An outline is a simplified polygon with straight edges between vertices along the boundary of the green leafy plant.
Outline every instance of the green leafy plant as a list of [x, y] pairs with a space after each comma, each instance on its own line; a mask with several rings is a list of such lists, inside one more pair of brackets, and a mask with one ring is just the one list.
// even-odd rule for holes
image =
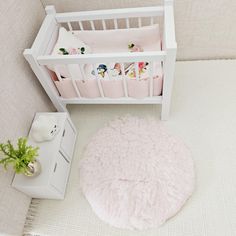
[[128, 44], [128, 49], [132, 49], [135, 45], [133, 43], [129, 43], [131, 44]]
[[85, 54], [85, 48], [83, 47], [80, 48], [81, 54]]
[[69, 55], [69, 52], [64, 48], [59, 48], [59, 51], [64, 55]]
[[0, 159], [0, 164], [2, 164], [3, 165], [6, 170], [8, 166], [8, 165], [12, 165], [16, 173], [26, 173], [28, 168], [28, 164], [31, 162], [35, 161], [35, 160], [38, 155], [38, 147], [33, 147], [29, 145], [27, 145], [27, 138], [19, 138], [17, 143], [17, 147], [15, 148], [12, 143], [8, 139], [7, 143], [0, 143], [0, 154], [3, 154], [3, 158]]

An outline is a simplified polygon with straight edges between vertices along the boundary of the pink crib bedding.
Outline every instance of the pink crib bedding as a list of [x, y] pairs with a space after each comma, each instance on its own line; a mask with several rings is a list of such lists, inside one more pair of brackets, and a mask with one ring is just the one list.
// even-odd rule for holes
[[[68, 34], [72, 34], [84, 43], [89, 46], [92, 53], [104, 53], [125, 52], [129, 52], [127, 45], [131, 43], [141, 46], [144, 51], [156, 51], [161, 50], [160, 34], [158, 25], [153, 25], [147, 27], [124, 29], [109, 30], [79, 31], [67, 32]], [[134, 71], [135, 73], [134, 65], [126, 63], [126, 65], [129, 69], [125, 76], [127, 87], [128, 96], [136, 98], [141, 98], [149, 96], [150, 74], [149, 75], [150, 65], [146, 62], [141, 62], [147, 64], [143, 73], [139, 75], [138, 81], [131, 76]], [[82, 74], [78, 66], [73, 72], [75, 78], [79, 78], [76, 82], [81, 96], [87, 98], [95, 98], [101, 96], [98, 86], [98, 82], [96, 78], [93, 65], [88, 64], [84, 66], [84, 77]], [[112, 74], [116, 62], [103, 65], [110, 68], [110, 73], [106, 72], [103, 74], [97, 74], [99, 75], [103, 91], [105, 97], [115, 98], [124, 97], [125, 95], [124, 85], [121, 74]], [[56, 81], [55, 83], [61, 96], [65, 98], [69, 98], [78, 97], [71, 82], [70, 76], [66, 68], [62, 66], [59, 68], [59, 73], [65, 78], [60, 81]], [[153, 62], [153, 95], [157, 96], [161, 94], [162, 86], [162, 67], [160, 62]], [[97, 68], [102, 64], [97, 64]]]
[[[127, 95], [132, 98], [136, 98], [141, 99], [150, 96], [150, 79], [145, 80], [127, 80]], [[86, 80], [76, 80], [76, 84], [79, 90], [81, 97], [86, 98], [97, 98], [101, 97], [101, 95], [98, 86], [98, 81], [95, 79], [90, 79]], [[103, 89], [104, 96], [110, 98], [120, 98], [125, 96], [124, 84], [122, 80], [101, 80], [101, 84]], [[70, 78], [66, 78], [61, 81], [55, 81], [55, 84], [61, 96], [66, 99], [74, 98], [78, 97], [78, 96], [73, 86], [72, 82]], [[157, 96], [161, 95], [162, 91], [162, 86], [163, 80], [160, 76], [153, 79], [153, 96]]]
[[91, 48], [93, 53], [105, 53], [124, 52], [128, 52], [127, 44], [133, 43], [137, 45], [141, 45], [144, 51], [157, 51], [161, 50], [160, 35], [159, 25], [156, 24], [151, 26], [146, 26], [139, 28], [120, 29], [104, 30], [95, 30], [73, 31], [74, 35], [76, 36]]

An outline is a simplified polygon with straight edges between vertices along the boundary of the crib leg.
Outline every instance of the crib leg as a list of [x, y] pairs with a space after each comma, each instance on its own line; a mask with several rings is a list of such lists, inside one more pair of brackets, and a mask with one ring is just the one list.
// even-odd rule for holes
[[172, 88], [173, 87], [174, 75], [175, 64], [176, 56], [176, 47], [172, 47], [174, 48], [167, 48], [166, 50], [167, 56], [166, 54], [166, 59], [164, 63], [164, 73], [163, 84], [162, 101], [161, 120], [167, 120], [169, 116], [171, 100]]
[[58, 110], [57, 108], [58, 112], [67, 112], [69, 115], [69, 112], [66, 106], [66, 104], [62, 103], [60, 103], [60, 106]]
[[162, 104], [161, 111], [161, 119], [162, 121], [167, 120], [168, 120], [170, 111], [170, 104]]
[[66, 107], [66, 104], [62, 103], [59, 99], [59, 96], [54, 84], [53, 83], [50, 75], [46, 69], [45, 67], [39, 65], [37, 59], [37, 55], [35, 55], [35, 52], [31, 49], [25, 49], [24, 54], [24, 55], [26, 59], [29, 63], [31, 67], [38, 79], [41, 84], [52, 102], [57, 111], [65, 112], [69, 112], [68, 111]]
[[168, 120], [169, 116], [170, 108], [170, 100], [169, 98], [167, 102], [167, 98], [166, 100], [163, 104], [162, 102], [161, 115], [161, 120], [164, 121]]

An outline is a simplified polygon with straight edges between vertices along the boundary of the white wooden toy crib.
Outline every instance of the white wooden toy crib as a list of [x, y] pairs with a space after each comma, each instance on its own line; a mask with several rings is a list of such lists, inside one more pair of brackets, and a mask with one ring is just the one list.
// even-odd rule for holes
[[[169, 114], [177, 46], [175, 38], [174, 13], [173, 8], [173, 0], [164, 0], [164, 6], [90, 11], [63, 13], [56, 13], [54, 6], [46, 6], [46, 16], [35, 40], [31, 48], [24, 51], [24, 55], [51, 100], [58, 111], [67, 111], [66, 104], [161, 104], [161, 120], [167, 120]], [[59, 48], [60, 53], [65, 55], [51, 53], [58, 41], [59, 34], [61, 34], [61, 26], [66, 27], [70, 37], [78, 37], [83, 39], [87, 43], [92, 44], [93, 53], [82, 53], [82, 46], [79, 53], [69, 53], [63, 48]], [[144, 49], [131, 52], [126, 49], [126, 43], [132, 43], [131, 47], [135, 47], [137, 43], [142, 42], [142, 37], [146, 43], [143, 45]], [[102, 77], [98, 69], [102, 65]], [[135, 45], [131, 40], [135, 40]]]

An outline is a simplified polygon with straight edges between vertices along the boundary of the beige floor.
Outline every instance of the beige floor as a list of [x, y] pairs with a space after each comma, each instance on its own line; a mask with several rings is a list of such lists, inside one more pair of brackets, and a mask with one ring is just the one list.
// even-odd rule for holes
[[72, 119], [78, 129], [79, 134], [66, 196], [64, 201], [43, 200], [39, 202], [36, 215], [33, 221], [28, 221], [28, 228], [31, 235], [66, 236], [232, 236], [236, 235], [236, 61], [210, 61], [178, 62], [176, 68], [176, 78], [173, 95], [172, 109], [170, 119], [165, 123], [171, 132], [182, 138], [191, 149], [196, 168], [197, 179], [195, 192], [192, 197], [181, 211], [160, 228], [141, 232], [116, 229], [98, 219], [81, 193], [78, 183], [78, 161], [81, 157], [83, 149], [91, 136], [98, 129], [107, 121], [121, 115], [130, 114], [140, 116], [156, 116], [159, 120], [159, 107], [150, 105], [121, 105], [98, 106], [91, 105], [70, 107]]

